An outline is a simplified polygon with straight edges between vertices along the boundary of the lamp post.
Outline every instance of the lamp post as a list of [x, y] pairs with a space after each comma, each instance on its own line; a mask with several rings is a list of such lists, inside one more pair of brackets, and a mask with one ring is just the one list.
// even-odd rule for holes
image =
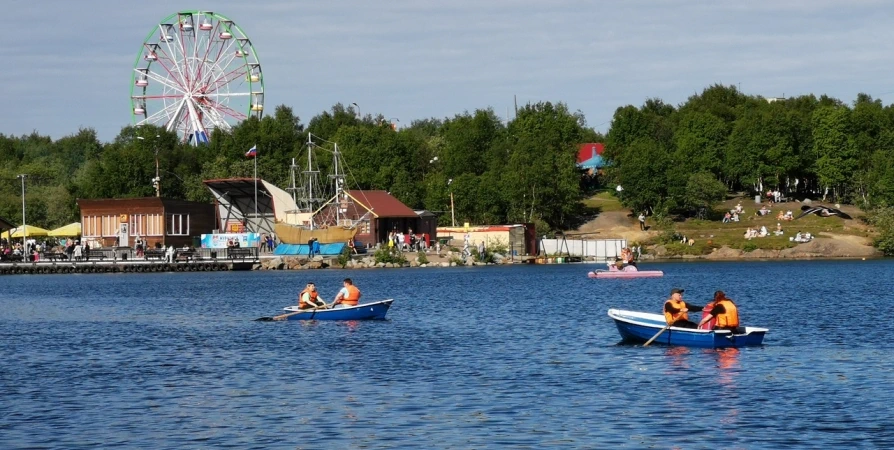
[[23, 249], [27, 240], [26, 215], [25, 190], [25, 179], [28, 174], [20, 174], [16, 177], [21, 179], [22, 206], [22, 217], [23, 239]]
[[[454, 196], [451, 188], [449, 194], [450, 195], [451, 209], [451, 222], [453, 227], [455, 227], [455, 219], [454, 200]], [[448, 183], [448, 189], [453, 180], [449, 178]]]
[[[158, 149], [156, 140], [153, 140], [153, 147], [155, 159], [156, 172], [155, 177], [152, 181], [156, 191], [156, 197], [160, 197], [160, 179], [159, 170]], [[145, 138], [141, 136], [138, 136], [137, 139], [145, 141]], [[155, 138], [160, 138], [160, 135], [156, 135]]]
[[400, 122], [398, 118], [394, 117], [393, 117], [388, 120], [391, 122], [391, 126], [393, 130], [397, 131], [397, 125], [398, 124], [395, 124]]
[[356, 109], [358, 119], [362, 121], [362, 115], [361, 115], [359, 106], [356, 102], [352, 102], [352, 104]]

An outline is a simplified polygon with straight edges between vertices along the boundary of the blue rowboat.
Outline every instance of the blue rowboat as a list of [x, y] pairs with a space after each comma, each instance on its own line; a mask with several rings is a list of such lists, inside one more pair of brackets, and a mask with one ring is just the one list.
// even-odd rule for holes
[[[668, 345], [710, 348], [760, 346], [768, 329], [755, 327], [744, 327], [744, 333], [736, 334], [728, 330], [703, 330], [671, 327], [656, 338], [653, 342]], [[608, 309], [608, 316], [613, 319], [623, 340], [640, 343], [648, 341], [666, 326], [664, 315], [615, 309]]]
[[283, 309], [289, 313], [278, 316], [283, 318], [274, 320], [383, 320], [394, 299], [387, 299], [369, 303], [359, 304], [355, 306], [341, 308], [301, 310], [296, 306], [290, 306]]

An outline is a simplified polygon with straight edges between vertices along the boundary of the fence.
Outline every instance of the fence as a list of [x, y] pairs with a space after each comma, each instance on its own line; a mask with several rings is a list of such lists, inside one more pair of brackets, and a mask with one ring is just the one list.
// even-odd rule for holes
[[541, 255], [560, 255], [577, 256], [594, 259], [598, 261], [612, 260], [620, 255], [621, 249], [627, 247], [627, 239], [613, 239], [591, 240], [560, 238], [562, 239], [541, 239], [539, 251]]

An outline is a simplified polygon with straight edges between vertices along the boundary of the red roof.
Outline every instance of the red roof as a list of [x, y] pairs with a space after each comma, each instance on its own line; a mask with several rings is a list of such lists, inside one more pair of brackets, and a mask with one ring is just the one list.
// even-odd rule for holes
[[586, 143], [580, 144], [576, 162], [581, 163], [588, 160], [593, 158], [597, 155], [602, 155], [604, 148], [604, 143]]
[[418, 218], [416, 212], [411, 209], [387, 192], [382, 190], [347, 190], [348, 194], [365, 208], [371, 211], [377, 217], [399, 217]]

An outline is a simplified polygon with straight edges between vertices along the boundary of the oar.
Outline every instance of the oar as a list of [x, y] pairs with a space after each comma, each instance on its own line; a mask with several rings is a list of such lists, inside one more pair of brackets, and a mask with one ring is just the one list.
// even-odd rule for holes
[[671, 325], [668, 325], [663, 328], [645, 343], [643, 346], [644, 347], [649, 345], [656, 339], [665, 331], [669, 329]]
[[323, 305], [311, 309], [307, 309], [283, 314], [277, 316], [269, 317], [260, 317], [254, 321], [278, 321], [285, 320], [289, 317], [298, 314], [310, 311], [312, 312], [311, 319], [316, 311], [320, 309], [329, 309], [329, 305], [324, 302], [323, 301]]

